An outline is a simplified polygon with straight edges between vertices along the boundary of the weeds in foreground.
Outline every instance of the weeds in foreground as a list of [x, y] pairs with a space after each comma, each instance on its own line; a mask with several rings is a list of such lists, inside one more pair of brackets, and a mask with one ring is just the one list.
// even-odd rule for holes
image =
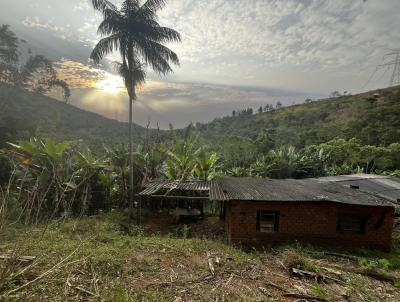
[[[355, 302], [361, 297], [374, 301], [389, 301], [385, 295], [386, 289], [395, 299], [400, 298], [400, 294], [390, 283], [385, 283], [343, 270], [341, 277], [331, 275], [335, 278], [343, 278], [343, 284], [320, 281], [317, 285], [312, 278], [294, 278], [290, 273], [290, 267], [327, 274], [329, 271], [321, 271], [321, 266], [334, 265], [336, 272], [339, 261], [320, 259], [321, 249], [304, 245], [287, 245], [275, 249], [247, 250], [228, 245], [221, 241], [196, 238], [194, 233], [191, 238], [154, 235], [147, 236], [139, 232], [127, 232], [120, 224], [126, 217], [121, 212], [111, 212], [100, 216], [54, 222], [51, 226], [43, 225], [32, 227], [16, 225], [12, 228], [6, 228], [0, 235], [0, 254], [8, 254], [16, 246], [20, 247], [10, 263], [0, 260], [0, 275], [3, 267], [9, 276], [14, 276], [22, 271], [19, 278], [1, 278], [8, 281], [0, 285], [0, 297], [8, 301], [39, 301], [45, 299], [53, 301], [97, 301], [100, 297], [104, 301], [173, 301], [179, 296], [182, 300], [211, 301], [224, 297], [225, 301], [249, 301], [269, 299], [279, 301], [282, 291], [268, 288], [267, 280], [283, 288], [285, 292], [295, 292], [299, 290], [293, 284], [300, 285], [307, 294], [324, 299], [332, 299], [339, 295], [337, 288], [343, 286]], [[32, 263], [16, 263], [17, 256], [37, 256]], [[267, 288], [272, 297], [267, 297], [260, 291], [259, 287]], [[210, 272], [209, 259], [212, 263], [215, 273], [213, 277]], [[387, 266], [386, 261], [380, 261], [381, 267]], [[60, 264], [72, 252], [72, 256]], [[376, 287], [382, 288], [381, 292], [377, 292]], [[354, 262], [350, 265], [356, 267], [358, 263]], [[363, 285], [367, 280], [368, 286]]]
[[321, 284], [316, 282], [313, 286], [311, 292], [314, 296], [319, 298], [323, 300], [327, 300], [329, 299], [329, 295], [327, 291], [323, 288]]

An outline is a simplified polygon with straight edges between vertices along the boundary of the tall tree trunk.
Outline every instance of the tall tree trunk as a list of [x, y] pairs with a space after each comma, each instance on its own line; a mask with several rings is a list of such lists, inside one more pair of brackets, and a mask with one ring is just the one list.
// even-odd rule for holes
[[[133, 109], [133, 101], [132, 97], [129, 97], [129, 206], [132, 210], [133, 209], [134, 203], [134, 197], [133, 190], [134, 184], [133, 163]], [[141, 215], [141, 202], [140, 198], [137, 205], [136, 216], [136, 220], [138, 225], [140, 225]]]
[[132, 124], [132, 113], [133, 109], [132, 108], [133, 102], [132, 97], [129, 97], [129, 151], [128, 149], [129, 157], [129, 189], [128, 193], [129, 199], [129, 208], [133, 210], [133, 202], [134, 204], [133, 195], [133, 182], [134, 184], [133, 177], [133, 145]]

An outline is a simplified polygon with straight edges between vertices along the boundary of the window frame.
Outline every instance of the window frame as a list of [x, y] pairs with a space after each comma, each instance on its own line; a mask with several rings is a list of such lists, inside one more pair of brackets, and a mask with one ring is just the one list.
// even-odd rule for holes
[[[256, 225], [256, 231], [260, 233], [267, 234], [271, 234], [279, 232], [279, 220], [280, 212], [275, 210], [257, 210]], [[273, 222], [273, 230], [270, 231], [262, 230], [261, 225], [262, 220], [261, 219], [262, 215], [273, 215], [273, 219], [271, 219], [271, 225]]]
[[[367, 217], [363, 215], [359, 214], [351, 213], [338, 213], [336, 219], [336, 232], [340, 234], [359, 235], [365, 235], [366, 233]], [[356, 224], [356, 218], [359, 222], [359, 228], [356, 230], [355, 228], [351, 229], [351, 228], [346, 229], [344, 224]], [[349, 221], [344, 221], [347, 220]]]

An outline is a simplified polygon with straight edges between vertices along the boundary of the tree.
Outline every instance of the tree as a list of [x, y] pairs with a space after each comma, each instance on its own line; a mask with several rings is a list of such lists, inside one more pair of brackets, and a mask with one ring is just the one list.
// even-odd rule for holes
[[60, 87], [63, 91], [63, 95], [66, 102], [67, 102], [70, 96], [70, 90], [68, 84], [64, 81], [58, 78], [52, 62], [43, 56], [41, 55], [31, 55], [29, 51], [29, 57], [25, 63], [20, 62], [18, 38], [10, 29], [8, 25], [2, 25], [0, 28], [0, 81], [19, 87], [29, 89], [43, 94], [56, 87]]
[[334, 91], [329, 95], [333, 98], [337, 98], [342, 96], [340, 92], [338, 91]]
[[260, 131], [260, 132], [257, 137], [254, 141], [255, 146], [256, 145], [258, 153], [264, 154], [267, 153], [273, 149], [276, 145], [277, 136], [276, 129], [272, 128], [265, 128]]
[[[98, 33], [103, 37], [97, 44], [91, 54], [91, 59], [98, 63], [107, 55], [114, 51], [119, 51], [122, 61], [121, 63], [117, 63], [119, 73], [124, 79], [129, 97], [129, 156], [130, 178], [130, 188], [133, 188], [132, 141], [132, 109], [133, 101], [137, 99], [136, 90], [137, 86], [143, 84], [146, 76], [145, 69], [149, 65], [158, 75], [164, 75], [172, 72], [171, 63], [179, 65], [179, 60], [177, 54], [162, 44], [168, 42], [180, 42], [181, 38], [180, 34], [174, 30], [169, 28], [160, 26], [157, 20], [157, 11], [165, 6], [165, 0], [147, 0], [142, 6], [139, 0], [124, 0], [119, 8], [107, 0], [92, 0], [93, 8], [102, 13], [103, 19], [98, 28]], [[130, 189], [130, 205], [133, 201], [133, 195]]]
[[0, 81], [6, 82], [10, 82], [14, 76], [17, 64], [19, 59], [18, 46], [18, 39], [14, 33], [9, 29], [9, 25], [5, 25], [3, 24], [0, 28]]
[[263, 111], [263, 109], [261, 105], [258, 109], [258, 113], [262, 113]]
[[272, 104], [266, 104], [264, 108], [264, 111], [267, 112], [274, 110], [274, 108]]
[[279, 100], [276, 104], [275, 108], [278, 109], [280, 109], [282, 106], [282, 104]]

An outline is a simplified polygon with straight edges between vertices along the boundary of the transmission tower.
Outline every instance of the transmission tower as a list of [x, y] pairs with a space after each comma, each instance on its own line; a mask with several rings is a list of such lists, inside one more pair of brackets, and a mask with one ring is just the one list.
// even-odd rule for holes
[[384, 55], [383, 58], [383, 63], [377, 66], [377, 70], [383, 68], [392, 68], [392, 74], [391, 76], [389, 85], [391, 86], [400, 85], [400, 49], [390, 49], [390, 52]]

